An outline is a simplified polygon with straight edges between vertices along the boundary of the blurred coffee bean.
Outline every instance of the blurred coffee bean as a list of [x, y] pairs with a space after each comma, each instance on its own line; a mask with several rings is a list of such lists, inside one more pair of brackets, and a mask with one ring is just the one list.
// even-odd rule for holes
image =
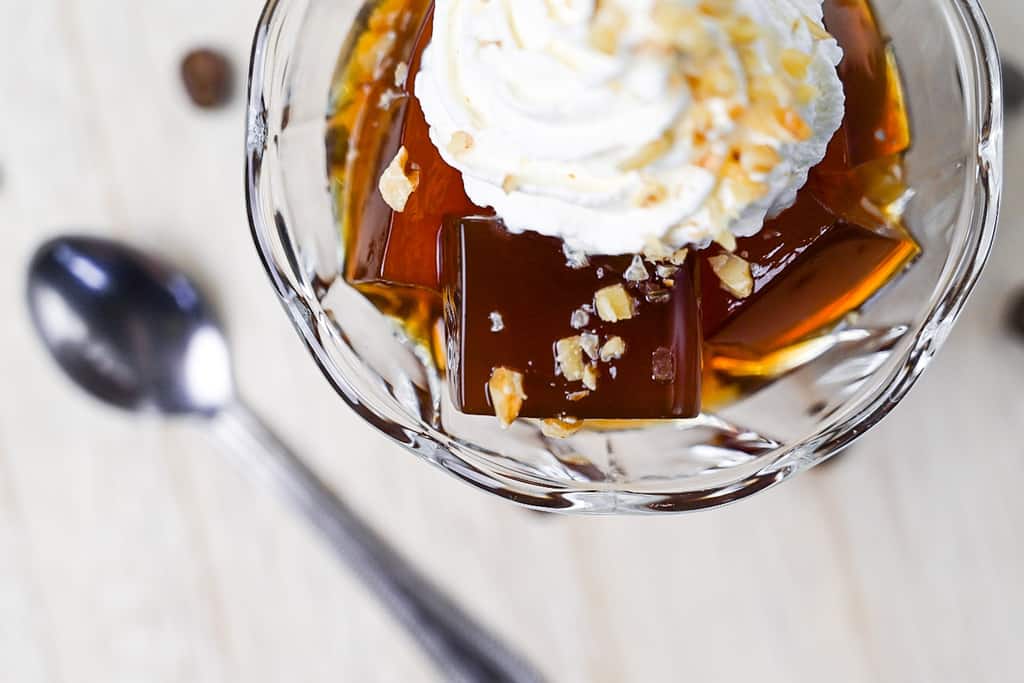
[[1018, 113], [1024, 105], [1024, 71], [1014, 63], [1004, 59], [1002, 63], [1004, 104], [1006, 114], [1010, 115]]
[[1011, 295], [1006, 316], [1006, 323], [1009, 331], [1015, 335], [1024, 339], [1024, 288], [1021, 288]]
[[204, 108], [215, 108], [224, 105], [231, 97], [234, 79], [231, 66], [228, 60], [222, 53], [208, 49], [197, 49], [188, 53], [182, 62], [181, 72], [186, 91], [195, 105]]

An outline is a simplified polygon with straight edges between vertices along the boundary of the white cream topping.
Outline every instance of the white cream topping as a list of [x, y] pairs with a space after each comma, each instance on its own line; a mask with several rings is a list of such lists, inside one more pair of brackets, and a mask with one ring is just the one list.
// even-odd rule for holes
[[563, 238], [572, 248], [591, 253], [636, 253], [654, 238], [675, 247], [754, 234], [767, 217], [789, 207], [841, 123], [845, 96], [835, 68], [843, 52], [823, 28], [821, 0], [436, 0], [432, 41], [424, 54], [415, 87], [435, 144], [446, 162], [462, 172], [467, 193], [477, 205], [493, 207], [512, 231], [531, 230]]

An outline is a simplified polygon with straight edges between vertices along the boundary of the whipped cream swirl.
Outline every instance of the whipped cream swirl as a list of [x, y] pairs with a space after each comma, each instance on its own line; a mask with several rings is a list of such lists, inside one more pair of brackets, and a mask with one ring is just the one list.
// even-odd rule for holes
[[461, 171], [468, 196], [478, 205], [492, 207], [512, 231], [532, 230], [564, 239], [571, 247], [592, 253], [638, 253], [653, 239], [674, 247], [718, 241], [726, 245], [761, 228], [765, 218], [790, 206], [812, 167], [820, 161], [843, 116], [844, 92], [835, 68], [843, 52], [822, 26], [821, 0], [437, 0], [431, 41], [415, 85], [434, 143], [447, 163]]

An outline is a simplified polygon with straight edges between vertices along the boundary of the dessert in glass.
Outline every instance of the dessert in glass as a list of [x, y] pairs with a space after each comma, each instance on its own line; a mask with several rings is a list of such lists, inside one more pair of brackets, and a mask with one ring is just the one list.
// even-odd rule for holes
[[[350, 2], [269, 2], [255, 44], [250, 97], [249, 196], [254, 235], [277, 289], [327, 377], [366, 419], [422, 456], [478, 486], [536, 508], [600, 512], [693, 510], [735, 501], [832, 455], [878, 420], [904, 395], [948, 332], [988, 254], [998, 207], [1001, 121], [997, 59], [981, 11], [971, 3], [903, 2], [891, 10], [860, 0], [615, 0], [563, 3], [536, 0], [376, 0], [356, 9]], [[910, 38], [921, 25], [943, 39], [922, 48]]]

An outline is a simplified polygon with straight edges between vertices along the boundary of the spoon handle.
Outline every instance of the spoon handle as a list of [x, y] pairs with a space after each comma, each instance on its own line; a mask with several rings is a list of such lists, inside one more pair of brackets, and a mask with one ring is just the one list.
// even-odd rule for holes
[[253, 412], [240, 403], [233, 403], [211, 419], [214, 432], [225, 444], [243, 469], [275, 489], [295, 506], [324, 536], [339, 557], [355, 572], [431, 657], [446, 680], [461, 683], [530, 683], [544, 681], [543, 677], [522, 658], [510, 650], [465, 613], [422, 576], [332, 492], [314, 472], [285, 446]]

